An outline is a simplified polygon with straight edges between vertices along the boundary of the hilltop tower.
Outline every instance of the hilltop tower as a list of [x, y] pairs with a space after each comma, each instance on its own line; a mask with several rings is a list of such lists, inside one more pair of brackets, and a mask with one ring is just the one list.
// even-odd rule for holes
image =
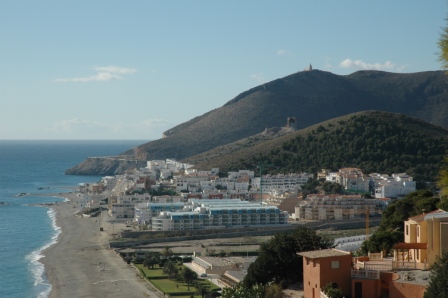
[[287, 117], [287, 121], [286, 126], [287, 128], [291, 128], [296, 129], [296, 117]]
[[310, 63], [309, 67], [304, 68], [303, 71], [312, 71], [313, 69], [311, 63]]

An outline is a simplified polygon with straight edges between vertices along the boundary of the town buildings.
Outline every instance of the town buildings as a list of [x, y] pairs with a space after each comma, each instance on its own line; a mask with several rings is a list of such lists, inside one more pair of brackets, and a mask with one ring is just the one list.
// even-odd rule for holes
[[297, 174], [293, 173], [289, 173], [291, 174], [264, 175], [260, 178], [261, 177], [257, 177], [253, 178], [251, 184], [252, 188], [266, 192], [276, 191], [279, 192], [286, 192], [299, 189], [305, 184], [306, 184], [309, 179], [314, 177], [314, 174], [304, 173]]
[[386, 174], [373, 173], [368, 175], [364, 174], [361, 169], [355, 168], [343, 168], [336, 172], [331, 172], [326, 169], [322, 169], [317, 175], [318, 179], [325, 177], [326, 181], [338, 183], [347, 191], [358, 193], [369, 193], [374, 194], [376, 199], [385, 198], [398, 198], [416, 190], [416, 183], [413, 178], [405, 173], [394, 173], [390, 176]]
[[375, 192], [375, 198], [381, 198], [402, 197], [411, 192], [416, 191], [416, 183], [413, 178], [405, 173], [395, 173], [391, 175], [374, 173], [369, 175], [371, 182], [371, 186]]
[[355, 192], [368, 193], [369, 191], [370, 180], [368, 176], [363, 173], [361, 169], [357, 168], [342, 168], [337, 172], [330, 172], [326, 177], [326, 181], [335, 182], [341, 184], [345, 190]]
[[380, 206], [380, 202], [376, 199], [367, 199], [360, 195], [343, 195], [333, 194], [327, 195], [315, 194], [311, 194], [303, 201], [298, 204], [295, 209], [295, 219], [300, 220], [334, 220], [349, 219], [365, 217], [367, 212], [371, 215], [378, 215], [381, 209]]
[[202, 201], [195, 199], [189, 199], [192, 211], [184, 212], [161, 212], [159, 216], [152, 218], [152, 231], [159, 231], [183, 230], [206, 229], [210, 229], [234, 227], [242, 227], [272, 225], [283, 225], [288, 224], [288, 213], [280, 210], [274, 206], [267, 206], [260, 203], [251, 203], [237, 199], [207, 200]]

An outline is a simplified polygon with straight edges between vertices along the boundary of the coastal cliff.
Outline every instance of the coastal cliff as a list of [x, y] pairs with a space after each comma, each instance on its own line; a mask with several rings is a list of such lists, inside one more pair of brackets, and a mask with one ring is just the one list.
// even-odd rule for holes
[[135, 168], [145, 167], [147, 163], [145, 160], [139, 160], [131, 158], [128, 156], [114, 156], [110, 157], [90, 157], [85, 160], [81, 163], [65, 171], [65, 175], [90, 175], [109, 176], [118, 175], [123, 173], [128, 170]]

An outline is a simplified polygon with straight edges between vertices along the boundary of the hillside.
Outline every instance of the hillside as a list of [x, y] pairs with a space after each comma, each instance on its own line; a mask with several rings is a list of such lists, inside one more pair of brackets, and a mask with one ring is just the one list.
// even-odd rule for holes
[[439, 168], [444, 156], [448, 153], [448, 130], [428, 123], [418, 119], [400, 114], [377, 111], [366, 111], [340, 117], [270, 140], [263, 140], [261, 135], [253, 136], [228, 145], [222, 146], [196, 156], [185, 159], [185, 161], [197, 165], [197, 168], [206, 169], [213, 167], [218, 167], [224, 171], [235, 170], [243, 168], [257, 170], [258, 165], [270, 165], [264, 167], [267, 172], [273, 173], [280, 172], [284, 173], [293, 172], [316, 172], [323, 168], [336, 169], [344, 167], [358, 167], [367, 173], [377, 172], [381, 173], [406, 172], [420, 181], [435, 181]]
[[[140, 160], [171, 158], [181, 159], [260, 133], [266, 128], [284, 126], [288, 117], [296, 117], [298, 130], [326, 120], [356, 112], [368, 110], [381, 110], [409, 115], [443, 127], [448, 127], [447, 79], [445, 73], [440, 71], [400, 74], [375, 71], [360, 71], [346, 76], [342, 76], [318, 70], [295, 73], [256, 87], [242, 93], [222, 106], [166, 131], [164, 138], [144, 144], [123, 153]], [[86, 165], [66, 172], [70, 174], [83, 174], [90, 167]], [[98, 175], [107, 174], [98, 171]]]

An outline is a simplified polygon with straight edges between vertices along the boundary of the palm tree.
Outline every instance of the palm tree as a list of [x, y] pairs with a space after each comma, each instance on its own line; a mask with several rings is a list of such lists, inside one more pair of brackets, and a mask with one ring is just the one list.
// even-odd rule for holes
[[198, 276], [197, 273], [187, 267], [186, 266], [183, 270], [182, 274], [183, 280], [187, 283], [188, 291], [190, 290], [189, 287], [192, 282], [197, 279]]
[[154, 252], [148, 252], [145, 256], [145, 258], [143, 264], [145, 267], [149, 268], [154, 269], [154, 265], [158, 264], [159, 262], [159, 257], [158, 253]]
[[162, 250], [161, 255], [167, 258], [170, 258], [173, 254], [172, 249], [171, 251], [170, 247], [167, 246]]
[[177, 268], [175, 264], [170, 260], [167, 260], [163, 268], [163, 273], [167, 274], [169, 277], [171, 279], [175, 277], [177, 272]]
[[195, 285], [196, 289], [197, 289], [195, 294], [197, 294], [201, 296], [203, 298], [205, 298], [210, 292], [207, 286], [199, 282], [198, 281]]

